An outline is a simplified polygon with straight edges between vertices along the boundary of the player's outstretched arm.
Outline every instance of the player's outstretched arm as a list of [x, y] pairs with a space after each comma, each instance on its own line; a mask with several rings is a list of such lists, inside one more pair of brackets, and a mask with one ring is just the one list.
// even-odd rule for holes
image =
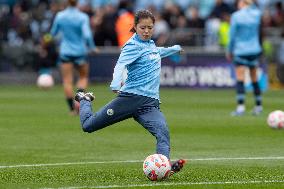
[[183, 50], [180, 45], [173, 45], [175, 46], [167, 47], [168, 48], [162, 47], [158, 47], [160, 54], [161, 58], [163, 58], [171, 55], [177, 53], [182, 53], [183, 51]]

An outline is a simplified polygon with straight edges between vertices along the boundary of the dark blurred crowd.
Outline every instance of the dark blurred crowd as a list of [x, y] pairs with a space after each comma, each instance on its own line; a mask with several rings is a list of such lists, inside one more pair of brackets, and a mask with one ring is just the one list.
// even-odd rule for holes
[[[179, 42], [183, 45], [195, 46], [198, 45], [213, 45], [217, 42], [221, 45], [226, 42], [226, 39], [216, 39], [223, 37], [217, 36], [221, 33], [220, 28], [226, 32], [226, 25], [221, 24], [229, 24], [230, 16], [236, 9], [236, 0], [157, 0], [153, 1], [145, 0], [78, 0], [78, 7], [89, 15], [96, 45], [101, 46], [120, 46], [124, 42], [123, 37], [123, 29], [127, 28], [133, 18], [134, 11], [145, 8], [149, 9], [154, 13], [156, 20], [154, 38], [158, 45], [164, 45], [172, 43]], [[6, 42], [10, 45], [19, 46], [24, 43], [39, 44], [42, 36], [49, 31], [54, 17], [56, 13], [65, 8], [65, 2], [61, 0], [2, 0], [0, 7], [0, 40]], [[258, 5], [263, 12], [263, 19], [264, 27], [269, 27], [284, 28], [284, 19], [283, 0], [257, 0]], [[172, 33], [177, 34], [177, 31], [179, 35], [171, 35]]]

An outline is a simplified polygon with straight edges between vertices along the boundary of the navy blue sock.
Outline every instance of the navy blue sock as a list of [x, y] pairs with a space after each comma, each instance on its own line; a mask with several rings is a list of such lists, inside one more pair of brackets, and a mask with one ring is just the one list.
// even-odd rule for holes
[[67, 103], [71, 112], [72, 111], [74, 110], [74, 103], [73, 98], [66, 98]]
[[245, 93], [244, 82], [242, 81], [237, 81], [236, 88], [237, 94], [237, 98], [236, 96], [237, 100], [237, 103], [240, 105], [245, 103]]
[[262, 105], [262, 101], [261, 92], [258, 82], [255, 82], [251, 85], [253, 85], [255, 100], [255, 104], [258, 106], [261, 106]]

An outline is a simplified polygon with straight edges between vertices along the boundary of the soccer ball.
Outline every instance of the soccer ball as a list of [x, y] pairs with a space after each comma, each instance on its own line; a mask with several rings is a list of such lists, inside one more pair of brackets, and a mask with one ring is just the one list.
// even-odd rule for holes
[[276, 110], [272, 112], [268, 115], [267, 122], [269, 126], [270, 127], [275, 129], [279, 129], [284, 128], [284, 112], [280, 110]]
[[154, 154], [149, 156], [145, 159], [145, 160], [143, 164], [143, 171], [149, 180], [154, 181], [159, 181], [167, 178], [168, 177], [171, 170], [171, 166], [169, 161], [167, 157], [161, 154]]
[[41, 88], [50, 88], [54, 85], [54, 81], [52, 76], [49, 74], [41, 74], [37, 79], [37, 86]]

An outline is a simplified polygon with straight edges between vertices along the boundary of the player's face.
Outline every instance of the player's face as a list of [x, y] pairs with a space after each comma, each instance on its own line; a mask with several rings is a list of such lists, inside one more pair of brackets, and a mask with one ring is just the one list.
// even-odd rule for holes
[[239, 0], [238, 3], [237, 7], [239, 8], [237, 9], [242, 9], [245, 5], [243, 1], [244, 0]]
[[140, 19], [138, 24], [135, 26], [136, 32], [140, 38], [140, 39], [144, 40], [148, 40], [151, 39], [151, 38], [153, 34], [154, 28], [154, 24], [151, 18], [146, 18], [144, 19]]

